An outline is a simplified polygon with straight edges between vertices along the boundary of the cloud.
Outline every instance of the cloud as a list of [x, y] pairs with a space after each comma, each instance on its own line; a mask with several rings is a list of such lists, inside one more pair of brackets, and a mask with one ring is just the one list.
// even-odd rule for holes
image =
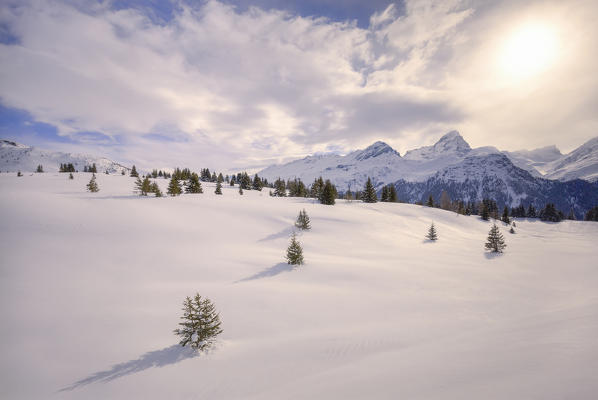
[[[0, 7], [1, 34], [14, 39], [0, 44], [0, 96], [3, 106], [26, 110], [38, 122], [56, 126], [60, 135], [69, 136], [73, 141], [84, 140], [88, 150], [93, 150], [92, 138], [83, 131], [102, 135], [101, 151], [129, 160], [147, 161], [147, 168], [159, 164], [239, 168], [248, 165], [257, 166], [331, 148], [349, 150], [380, 138], [400, 147], [419, 144], [454, 127], [463, 128], [466, 138], [495, 134], [493, 129], [483, 132], [482, 121], [505, 113], [488, 114], [493, 105], [509, 100], [491, 92], [497, 89], [480, 87], [479, 70], [483, 68], [480, 38], [496, 37], [498, 32], [484, 28], [483, 22], [508, 18], [514, 7], [487, 7], [474, 10], [470, 2], [409, 0], [401, 10], [394, 4], [371, 16], [369, 28], [318, 17], [304, 17], [274, 9], [264, 10], [254, 7], [238, 8], [218, 1], [208, 1], [194, 7], [182, 1], [167, 9], [168, 18], [161, 18], [143, 8], [110, 7], [110, 3], [53, 0], [17, 2]], [[484, 93], [484, 101], [477, 101], [475, 93]]]

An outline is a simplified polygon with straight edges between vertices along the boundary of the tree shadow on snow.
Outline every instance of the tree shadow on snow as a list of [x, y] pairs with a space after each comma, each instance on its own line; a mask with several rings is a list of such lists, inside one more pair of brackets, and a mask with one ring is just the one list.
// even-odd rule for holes
[[262, 271], [251, 276], [242, 279], [235, 282], [236, 283], [244, 282], [259, 279], [265, 278], [272, 277], [284, 272], [288, 272], [294, 270], [293, 266], [286, 263], [279, 263]]
[[273, 240], [281, 238], [288, 238], [292, 233], [295, 229], [295, 228], [291, 226], [292, 227], [288, 227], [277, 233], [269, 235], [261, 239], [259, 239], [259, 242], [261, 242]]
[[148, 352], [142, 355], [137, 359], [114, 365], [110, 369], [103, 371], [99, 371], [64, 388], [58, 392], [69, 391], [94, 383], [101, 382], [106, 383], [124, 376], [140, 372], [153, 367], [162, 367], [173, 364], [186, 359], [198, 356], [199, 352], [191, 348], [181, 346], [177, 344], [163, 349]]
[[503, 255], [503, 253], [499, 252], [485, 252], [484, 254], [487, 260], [488, 259], [492, 259], [497, 258]]

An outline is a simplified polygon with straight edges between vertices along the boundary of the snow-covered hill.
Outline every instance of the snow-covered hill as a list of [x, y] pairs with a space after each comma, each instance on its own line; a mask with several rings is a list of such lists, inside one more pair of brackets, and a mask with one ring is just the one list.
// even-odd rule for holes
[[65, 164], [72, 163], [77, 170], [82, 171], [85, 166], [90, 166], [95, 163], [99, 174], [107, 171], [110, 173], [119, 173], [129, 171], [129, 168], [103, 157], [71, 153], [48, 151], [6, 140], [0, 140], [0, 171], [3, 172], [31, 172], [35, 171], [38, 165], [42, 165], [44, 170], [51, 172], [58, 171], [60, 164]]
[[[598, 270], [595, 259], [598, 222], [565, 221], [557, 224], [517, 219], [516, 234], [509, 234], [507, 225], [498, 224], [508, 246], [502, 256], [493, 257], [482, 250], [491, 223], [441, 210], [408, 204], [343, 202], [327, 207], [303, 198], [270, 198], [266, 192], [246, 191], [241, 197], [234, 188], [225, 185], [222, 196], [215, 196], [213, 184], [203, 183], [205, 194], [163, 198], [133, 196], [133, 177], [97, 174], [100, 193], [84, 192], [90, 174], [74, 174], [74, 181], [59, 173], [24, 175], [1, 173], [0, 178], [0, 321], [0, 397], [8, 399], [150, 399], [420, 399], [501, 400], [515, 398], [591, 400], [597, 395]], [[172, 330], [178, 326], [183, 298], [198, 293], [211, 299], [220, 313], [224, 330], [218, 347], [210, 353], [196, 356], [178, 347]], [[295, 216], [304, 207], [312, 220], [312, 230], [299, 236], [307, 264], [293, 271], [283, 261]], [[427, 243], [423, 239], [432, 220], [438, 229], [439, 242]], [[157, 180], [164, 191], [169, 181]]]

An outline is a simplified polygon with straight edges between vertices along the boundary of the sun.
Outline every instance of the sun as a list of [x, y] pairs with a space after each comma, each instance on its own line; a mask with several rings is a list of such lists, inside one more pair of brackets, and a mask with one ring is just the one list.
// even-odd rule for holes
[[557, 57], [558, 38], [556, 32], [551, 26], [538, 23], [527, 23], [515, 29], [511, 33], [504, 42], [503, 48], [500, 57], [500, 64], [502, 72], [511, 78], [527, 78], [542, 72], [549, 68], [555, 61]]

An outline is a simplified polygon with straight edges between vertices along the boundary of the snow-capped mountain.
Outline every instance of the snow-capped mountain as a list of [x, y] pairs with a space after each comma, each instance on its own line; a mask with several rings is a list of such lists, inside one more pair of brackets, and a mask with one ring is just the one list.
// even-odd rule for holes
[[[454, 199], [468, 200], [495, 199], [499, 205], [517, 206], [521, 202], [542, 207], [550, 201], [567, 212], [572, 206], [579, 215], [598, 203], [598, 185], [587, 182], [598, 179], [598, 138], [592, 140], [567, 155], [562, 155], [555, 145], [530, 151], [502, 152], [495, 147], [489, 146], [472, 149], [457, 131], [451, 131], [440, 138], [437, 143], [406, 152], [403, 157], [385, 143], [377, 142], [365, 149], [353, 152], [345, 156], [335, 155], [310, 156], [281, 166], [271, 166], [260, 172], [260, 176], [273, 180], [279, 177], [286, 179], [301, 178], [307, 185], [320, 176], [331, 180], [342, 193], [349, 188], [360, 190], [369, 176], [378, 190], [386, 184], [395, 184], [401, 200], [410, 202], [421, 201], [431, 194], [437, 199], [443, 189]], [[575, 180], [580, 177], [587, 180]]]
[[593, 182], [598, 181], [598, 136], [588, 141], [573, 151], [553, 161], [547, 165], [547, 169], [545, 177], [551, 179], [557, 179], [563, 181], [579, 178]]
[[321, 176], [332, 181], [340, 190], [344, 191], [350, 187], [354, 190], [363, 186], [369, 176], [377, 187], [403, 179], [409, 181], [423, 181], [434, 174], [440, 169], [459, 162], [473, 150], [457, 131], [452, 131], [443, 136], [436, 144], [409, 151], [402, 157], [386, 143], [378, 141], [363, 150], [358, 150], [343, 156], [334, 154], [311, 156], [282, 165], [271, 166], [258, 173], [269, 180], [274, 180], [280, 177], [284, 179], [291, 179], [298, 178], [307, 183], [311, 183], [315, 179]]
[[555, 145], [531, 150], [522, 150], [510, 152], [508, 151], [503, 151], [515, 165], [530, 172], [533, 176], [541, 177], [546, 173], [547, 167], [550, 163], [563, 157], [563, 155]]
[[48, 151], [6, 140], [0, 140], [0, 171], [5, 172], [17, 172], [15, 171], [30, 172], [35, 171], [38, 165], [42, 165], [45, 172], [51, 172], [58, 171], [61, 164], [65, 164], [72, 163], [77, 171], [83, 171], [85, 166], [90, 166], [95, 163], [98, 172], [120, 173], [124, 170], [125, 172], [130, 170], [129, 168], [110, 160], [106, 158], [80, 154]]
[[465, 201], [478, 201], [486, 198], [495, 200], [501, 209], [505, 204], [511, 207], [521, 204], [527, 205], [532, 204], [537, 208], [542, 208], [547, 202], [555, 203], [557, 208], [566, 212], [572, 208], [579, 218], [589, 209], [598, 204], [598, 182], [592, 183], [580, 179], [564, 182], [537, 177], [525, 170], [514, 165], [505, 154], [495, 153], [493, 154], [467, 156], [462, 162], [442, 169], [424, 182], [408, 182], [404, 180], [400, 180], [394, 183], [400, 200], [408, 202], [425, 201], [430, 195], [439, 202], [442, 191], [446, 191], [452, 199], [459, 199]]

